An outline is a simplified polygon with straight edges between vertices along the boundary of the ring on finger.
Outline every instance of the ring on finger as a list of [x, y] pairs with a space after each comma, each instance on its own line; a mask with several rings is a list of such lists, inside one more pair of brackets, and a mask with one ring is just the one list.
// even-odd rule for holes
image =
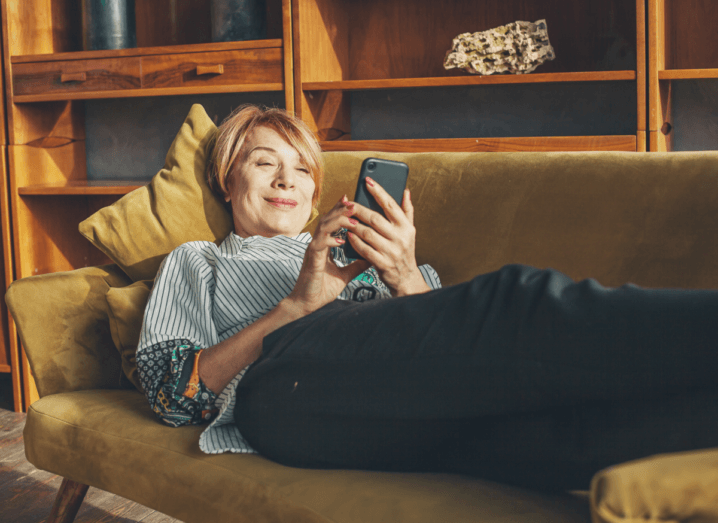
[[338, 238], [345, 240], [346, 240], [346, 236], [347, 230], [346, 228], [341, 228], [331, 233], [330, 234], [331, 237]]

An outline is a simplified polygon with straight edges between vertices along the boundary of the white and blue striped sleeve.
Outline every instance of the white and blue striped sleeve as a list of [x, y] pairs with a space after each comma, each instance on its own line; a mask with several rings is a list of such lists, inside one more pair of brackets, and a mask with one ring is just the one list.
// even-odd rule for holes
[[196, 372], [196, 361], [200, 351], [218, 343], [218, 337], [212, 314], [215, 283], [213, 267], [215, 245], [208, 242], [194, 242], [180, 246], [170, 253], [162, 263], [146, 307], [137, 352], [137, 361], [139, 378], [151, 406], [158, 416], [166, 423], [174, 426], [201, 423], [212, 409], [217, 396], [200, 381]]
[[425, 281], [429, 287], [433, 290], [438, 289], [442, 287], [439, 276], [435, 269], [427, 264], [425, 264], [418, 267]]

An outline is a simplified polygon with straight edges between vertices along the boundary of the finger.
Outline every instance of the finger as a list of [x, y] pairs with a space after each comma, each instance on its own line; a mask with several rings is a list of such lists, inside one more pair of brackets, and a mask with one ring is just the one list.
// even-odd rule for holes
[[[391, 239], [394, 226], [383, 216], [379, 213], [372, 210], [360, 204], [355, 204], [353, 211], [353, 217], [357, 219], [379, 233], [384, 237], [388, 239]], [[349, 228], [353, 230], [353, 226]]]
[[361, 239], [365, 243], [375, 250], [383, 255], [385, 255], [391, 251], [394, 240], [379, 233], [371, 227], [361, 223], [351, 224], [347, 231], [350, 231]]
[[414, 220], [414, 208], [411, 199], [410, 191], [407, 187], [404, 191], [402, 203], [402, 208], [407, 218], [413, 226]]
[[358, 221], [343, 214], [339, 214], [325, 221], [315, 230], [314, 239], [318, 242], [317, 247], [321, 246], [322, 248], [331, 247], [344, 244], [345, 234], [346, 230], [354, 226], [358, 225]]
[[357, 253], [358, 253], [367, 261], [372, 265], [379, 267], [383, 267], [383, 256], [376, 250], [356, 234], [350, 231], [347, 234], [347, 239], [351, 244]]
[[370, 177], [365, 178], [367, 189], [384, 211], [386, 215], [387, 219], [395, 223], [400, 223], [405, 217], [405, 215], [400, 207], [391, 195], [390, 196], [381, 185]]

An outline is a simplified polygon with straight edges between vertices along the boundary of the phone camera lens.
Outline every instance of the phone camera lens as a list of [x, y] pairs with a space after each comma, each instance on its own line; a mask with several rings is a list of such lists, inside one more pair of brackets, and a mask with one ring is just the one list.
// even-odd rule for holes
[[369, 162], [367, 165], [368, 170], [372, 171], [376, 168], [376, 164], [373, 162]]

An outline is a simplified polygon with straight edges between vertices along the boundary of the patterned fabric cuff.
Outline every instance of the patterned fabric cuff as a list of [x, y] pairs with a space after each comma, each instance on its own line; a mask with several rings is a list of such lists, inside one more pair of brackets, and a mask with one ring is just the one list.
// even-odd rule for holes
[[179, 426], [189, 424], [199, 424], [212, 418], [217, 411], [214, 404], [218, 396], [204, 385], [197, 372], [198, 356], [203, 349], [192, 344], [187, 340], [176, 340], [145, 347], [138, 351], [138, 364], [141, 380], [151, 406], [156, 414], [166, 423], [173, 426]]
[[[193, 399], [199, 403], [206, 404], [213, 406], [218, 396], [206, 386], [201, 380], [199, 376], [199, 360], [204, 350], [197, 347], [192, 347], [195, 351], [193, 355], [193, 365], [188, 365], [189, 361], [185, 362], [185, 367], [191, 369], [186, 387], [181, 391], [182, 396]], [[214, 409], [205, 409], [209, 411]]]

